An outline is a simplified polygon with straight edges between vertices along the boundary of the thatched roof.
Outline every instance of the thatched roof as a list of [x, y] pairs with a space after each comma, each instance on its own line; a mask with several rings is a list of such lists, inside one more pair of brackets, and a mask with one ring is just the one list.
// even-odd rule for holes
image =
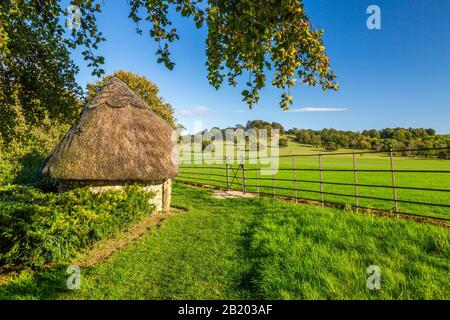
[[43, 168], [43, 174], [59, 180], [94, 181], [160, 181], [177, 176], [178, 167], [172, 160], [172, 155], [175, 151], [176, 143], [172, 137], [174, 131], [172, 127], [152, 111], [149, 106], [132, 91], [124, 82], [117, 78], [112, 78], [83, 110], [78, 120], [68, 131], [60, 143], [53, 151], [46, 161]]

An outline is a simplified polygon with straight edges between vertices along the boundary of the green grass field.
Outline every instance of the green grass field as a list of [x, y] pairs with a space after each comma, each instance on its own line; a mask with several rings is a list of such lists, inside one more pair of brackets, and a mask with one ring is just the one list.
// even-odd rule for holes
[[[323, 169], [353, 170], [353, 158], [352, 154], [342, 155], [330, 155], [318, 149], [296, 143], [291, 140], [288, 147], [279, 149], [279, 170], [272, 176], [268, 169], [265, 176], [259, 173], [257, 178], [256, 164], [246, 159], [246, 179], [247, 191], [252, 192], [258, 191], [267, 193], [307, 199], [320, 200], [320, 171], [305, 171], [301, 169], [319, 169], [319, 158], [311, 154], [324, 153], [321, 157]], [[409, 204], [401, 201], [408, 201], [446, 205], [450, 205], [450, 173], [395, 172], [395, 179], [397, 189], [398, 203], [400, 212], [450, 219], [450, 208], [418, 204]], [[370, 172], [364, 171], [357, 174], [358, 183], [365, 185], [376, 185], [385, 187], [360, 186], [358, 191], [359, 195], [359, 206], [390, 211], [395, 209], [391, 172]], [[333, 185], [326, 182], [335, 182], [353, 184], [355, 180], [353, 171], [323, 171], [323, 183], [324, 200], [345, 204], [356, 205], [355, 190], [354, 185]], [[202, 164], [201, 159], [197, 159], [195, 164], [181, 164], [179, 180], [194, 182], [200, 184], [210, 184], [222, 188], [226, 188], [226, 170], [224, 164]], [[450, 160], [419, 159], [407, 157], [394, 157], [395, 170], [438, 171], [450, 171]], [[358, 170], [391, 170], [390, 157], [385, 154], [365, 154], [356, 156], [356, 165]], [[232, 178], [237, 171], [236, 177], [231, 185], [232, 189], [242, 189], [242, 172], [237, 170], [238, 164], [234, 163], [230, 172]], [[448, 191], [430, 191], [402, 189], [402, 187], [444, 189]], [[303, 156], [295, 156], [296, 178], [298, 182], [282, 180], [294, 180], [294, 164], [292, 154]], [[261, 162], [259, 168], [270, 169], [270, 164]], [[341, 153], [354, 151], [341, 149]], [[369, 197], [381, 198], [387, 200], [376, 200]], [[349, 196], [332, 195], [337, 194], [345, 194]]]
[[[161, 226], [154, 226], [141, 238], [128, 244], [105, 261], [81, 270], [81, 291], [66, 290], [66, 265], [39, 272], [26, 271], [8, 280], [0, 282], [0, 299], [273, 299], [450, 299], [450, 259], [450, 229], [421, 223], [361, 214], [336, 209], [290, 203], [268, 197], [220, 200], [212, 198], [209, 191], [175, 184], [173, 194], [174, 205], [188, 210], [164, 221]], [[379, 265], [381, 273], [381, 290], [369, 290], [366, 285], [369, 265]]]

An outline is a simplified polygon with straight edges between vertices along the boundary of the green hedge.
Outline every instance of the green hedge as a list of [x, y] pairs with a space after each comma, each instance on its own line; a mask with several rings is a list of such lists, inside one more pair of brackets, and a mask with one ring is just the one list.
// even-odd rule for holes
[[57, 145], [68, 128], [68, 126], [46, 120], [40, 126], [34, 125], [27, 125], [21, 120], [14, 129], [14, 134], [6, 139], [0, 135], [0, 186], [11, 184], [26, 184], [48, 189], [53, 187], [53, 181], [42, 176], [41, 171], [41, 167], [43, 162], [55, 146]]
[[38, 189], [24, 186], [13, 185], [0, 188], [0, 268], [13, 269], [18, 269], [26, 267], [38, 267], [50, 263], [62, 262], [73, 257], [79, 250], [88, 246], [94, 242], [122, 229], [143, 216], [148, 214], [155, 209], [148, 201], [154, 195], [143, 191], [137, 186], [128, 186], [122, 191], [111, 191], [94, 194], [86, 188], [63, 193], [44, 193]]

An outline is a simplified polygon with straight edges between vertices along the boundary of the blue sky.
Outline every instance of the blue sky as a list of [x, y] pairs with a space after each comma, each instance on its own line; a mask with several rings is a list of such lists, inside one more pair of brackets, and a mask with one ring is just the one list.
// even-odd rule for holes
[[[173, 15], [173, 21], [179, 32], [181, 39], [172, 46], [172, 56], [176, 64], [174, 71], [167, 70], [163, 65], [157, 64], [155, 55], [156, 45], [147, 34], [137, 35], [128, 14], [127, 0], [106, 1], [102, 12], [98, 17], [98, 24], [106, 39], [99, 50], [106, 60], [105, 69], [108, 74], [120, 69], [129, 70], [146, 76], [159, 86], [161, 96], [175, 108], [177, 119], [191, 131], [195, 122], [201, 121], [203, 128], [215, 126], [224, 127], [257, 119], [280, 122], [288, 128], [294, 127], [318, 129], [331, 127], [346, 130], [358, 130], [389, 127], [433, 127], [440, 133], [450, 133], [450, 0], [399, 0], [391, 1], [370, 0], [304, 0], [307, 12], [317, 28], [325, 29], [325, 45], [340, 86], [339, 92], [324, 92], [319, 88], [296, 86], [291, 92], [294, 97], [293, 109], [305, 109], [310, 112], [283, 112], [278, 105], [281, 92], [269, 85], [262, 91], [260, 103], [250, 111], [241, 98], [242, 85], [235, 88], [224, 85], [218, 92], [210, 86], [207, 80], [205, 45], [206, 28], [197, 30], [191, 20]], [[381, 30], [370, 30], [366, 27], [367, 7], [374, 4], [381, 8]], [[82, 85], [95, 80], [79, 54], [73, 53], [74, 60], [82, 68], [76, 80]], [[326, 112], [317, 112], [317, 108], [333, 109]]]

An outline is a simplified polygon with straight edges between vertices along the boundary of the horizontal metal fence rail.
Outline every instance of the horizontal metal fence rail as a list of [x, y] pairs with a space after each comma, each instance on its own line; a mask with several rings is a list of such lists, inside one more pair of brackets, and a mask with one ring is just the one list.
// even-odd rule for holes
[[[284, 167], [275, 169], [271, 167], [263, 167], [260, 162], [274, 157], [245, 158], [245, 160], [257, 159], [256, 163], [247, 164], [242, 157], [239, 163], [230, 164], [229, 159], [224, 159], [223, 165], [213, 164], [204, 164], [206, 157], [189, 165], [179, 165], [180, 171], [176, 180], [183, 183], [206, 186], [217, 189], [235, 190], [282, 198], [291, 199], [297, 201], [310, 201], [324, 204], [349, 206], [355, 209], [366, 209], [440, 220], [450, 221], [450, 210], [444, 212], [446, 216], [440, 216], [439, 212], [429, 215], [418, 212], [407, 212], [400, 209], [400, 205], [406, 204], [424, 206], [430, 208], [450, 208], [450, 196], [446, 199], [447, 203], [428, 202], [418, 198], [401, 199], [398, 190], [427, 192], [436, 192], [444, 196], [450, 193], [450, 189], [441, 188], [401, 185], [397, 184], [397, 174], [402, 174], [402, 179], [405, 180], [405, 174], [419, 174], [428, 179], [430, 174], [438, 174], [448, 176], [447, 180], [450, 181], [450, 170], [415, 170], [395, 169], [394, 153], [402, 153], [424, 151], [431, 151], [450, 150], [450, 148], [437, 148], [433, 149], [416, 149], [381, 151], [333, 153], [281, 155], [280, 158], [292, 157], [292, 168]], [[390, 169], [364, 169], [358, 168], [355, 156], [364, 154], [386, 154]], [[348, 159], [352, 169], [330, 168], [323, 168], [324, 157], [330, 157], [350, 154], [354, 157]], [[360, 177], [357, 173], [389, 173], [390, 185], [380, 184], [360, 183]], [[343, 172], [352, 173], [352, 182], [329, 181], [325, 180], [323, 174], [327, 172]], [[392, 189], [392, 198], [362, 194], [360, 188]], [[298, 166], [297, 157], [318, 157], [318, 168], [302, 168]], [[276, 177], [276, 173], [265, 177], [258, 174], [261, 169], [268, 171], [286, 173], [292, 172], [292, 178]], [[320, 180], [301, 179], [301, 172], [316, 172], [320, 174]], [[348, 193], [344, 191], [326, 190], [325, 186], [332, 186], [353, 187], [353, 192]], [[344, 201], [326, 200], [325, 196], [355, 198], [355, 204]], [[300, 185], [309, 183], [321, 186], [319, 190], [306, 189]], [[370, 203], [370, 207], [361, 205], [362, 199], [379, 201], [375, 203]], [[276, 185], [277, 182], [293, 183], [293, 187]], [[319, 199], [305, 196], [307, 193], [320, 195]], [[289, 191], [293, 194], [282, 194], [281, 191]], [[257, 176], [248, 176], [253, 172]], [[450, 169], [450, 160], [443, 160], [448, 162]], [[389, 204], [394, 206], [390, 209]]]
[[[305, 154], [294, 154], [282, 155], [272, 156], [275, 157], [282, 158], [295, 156], [296, 157], [307, 157], [328, 156], [353, 155], [376, 154], [387, 154], [388, 157], [390, 152], [394, 153], [392, 154], [405, 153], [419, 152], [426, 151], [439, 151], [450, 150], [450, 148], [446, 147], [441, 148], [419, 149], [393, 149], [389, 151], [366, 151], [344, 152], [328, 152]], [[271, 156], [267, 156], [265, 157], [246, 157], [246, 160], [254, 160], [267, 158], [271, 158]], [[187, 154], [192, 155], [196, 158], [203, 158], [194, 156], [196, 155], [204, 155], [204, 152], [187, 152]], [[217, 160], [217, 157], [203, 157], [204, 160]]]

